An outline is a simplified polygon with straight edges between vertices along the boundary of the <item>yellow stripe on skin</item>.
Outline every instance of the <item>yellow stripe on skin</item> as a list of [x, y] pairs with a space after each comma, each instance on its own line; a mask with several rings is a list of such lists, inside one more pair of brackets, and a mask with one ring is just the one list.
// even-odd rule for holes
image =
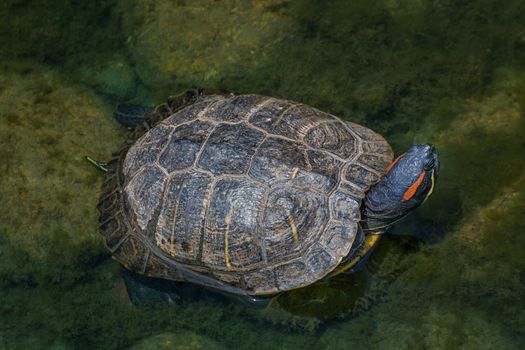
[[225, 262], [226, 266], [230, 271], [231, 267], [229, 255], [229, 233], [231, 221], [231, 209], [230, 212], [225, 218], [226, 227], [225, 238]]
[[335, 276], [346, 271], [347, 271], [357, 265], [366, 254], [376, 245], [379, 240], [381, 236], [380, 234], [367, 234], [365, 237], [365, 241], [362, 247], [361, 247], [357, 256], [349, 262], [343, 265], [339, 265], [330, 276]]
[[290, 224], [294, 240], [295, 243], [299, 242], [298, 241], [298, 234], [294, 219], [291, 213], [289, 212], [288, 212], [287, 216]]
[[432, 170], [431, 179], [431, 187], [428, 193], [423, 202], [424, 202], [430, 197], [433, 192], [434, 187], [435, 183], [434, 170]]

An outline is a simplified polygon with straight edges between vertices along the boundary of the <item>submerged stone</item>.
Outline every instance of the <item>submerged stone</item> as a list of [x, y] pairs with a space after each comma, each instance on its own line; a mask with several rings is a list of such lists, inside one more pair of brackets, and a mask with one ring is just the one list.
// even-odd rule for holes
[[[8, 273], [10, 279], [24, 279], [25, 274], [40, 273], [33, 276], [37, 279], [59, 281], [70, 278], [77, 278], [79, 272], [72, 268], [76, 263], [89, 262], [103, 251], [102, 241], [98, 232], [96, 205], [103, 176], [84, 159], [86, 155], [103, 160], [108, 158], [124, 137], [122, 130], [113, 119], [111, 107], [90, 91], [78, 85], [72, 84], [55, 72], [34, 63], [17, 63], [0, 67], [0, 103], [2, 110], [0, 121], [0, 150], [4, 157], [0, 163], [0, 197], [3, 203], [0, 218], [1, 242], [4, 256], [0, 264], [0, 274]], [[16, 267], [16, 273], [11, 270]]]
[[184, 86], [185, 88], [193, 86], [220, 86], [220, 81], [226, 77], [238, 77], [258, 67], [261, 61], [268, 58], [274, 48], [285, 38], [294, 33], [294, 23], [279, 10], [287, 2], [280, 0], [251, 1], [237, 0], [230, 0], [211, 3], [205, 0], [187, 2], [159, 1], [149, 4], [140, 1], [130, 0], [121, 4], [126, 15], [123, 24], [132, 58], [141, 79], [147, 86], [157, 89], [162, 86], [167, 87]]
[[79, 75], [81, 80], [92, 87], [98, 92], [104, 94], [122, 101], [128, 100], [134, 96], [136, 91], [136, 74], [124, 57], [120, 56], [115, 56], [110, 59], [93, 62], [91, 61], [79, 69]]

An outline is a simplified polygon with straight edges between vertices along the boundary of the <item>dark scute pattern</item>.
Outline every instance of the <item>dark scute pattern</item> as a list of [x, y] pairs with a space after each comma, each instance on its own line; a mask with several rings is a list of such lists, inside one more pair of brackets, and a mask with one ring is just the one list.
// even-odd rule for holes
[[136, 217], [137, 222], [143, 231], [144, 230], [152, 218], [160, 203], [163, 190], [164, 187], [165, 175], [159, 168], [150, 166], [143, 169], [134, 176], [125, 187], [126, 201], [130, 210]]
[[242, 174], [247, 172], [250, 160], [259, 144], [264, 138], [264, 134], [259, 131], [242, 124], [232, 125], [224, 124], [220, 124], [212, 133], [209, 138], [198, 161], [198, 167], [212, 172], [217, 175], [224, 174]]
[[121, 213], [117, 213], [116, 215], [105, 222], [100, 228], [104, 233], [106, 245], [110, 251], [114, 251], [118, 246], [121, 242], [123, 238], [127, 235], [127, 230], [122, 221]]
[[229, 99], [225, 99], [212, 105], [208, 112], [206, 113], [205, 117], [218, 121], [237, 122], [244, 120], [252, 108], [256, 107], [260, 102], [264, 101], [266, 97], [255, 95], [240, 95]]
[[212, 96], [208, 97], [201, 101], [199, 101], [184, 108], [172, 115], [165, 119], [162, 123], [163, 124], [176, 126], [176, 125], [196, 119], [200, 113], [213, 103], [218, 100], [223, 98], [219, 96]]
[[[226, 269], [226, 260], [228, 259], [233, 269], [249, 269], [263, 260], [263, 253], [260, 247], [258, 238], [259, 230], [257, 220], [259, 211], [263, 205], [263, 199], [264, 189], [253, 182], [248, 180], [224, 179], [217, 182], [213, 191], [206, 217], [206, 233], [204, 237], [202, 259], [204, 263], [215, 268]], [[226, 234], [228, 234], [228, 254], [226, 258]]]
[[357, 223], [353, 224], [330, 221], [327, 226], [324, 233], [321, 237], [320, 242], [322, 244], [331, 252], [334, 257], [343, 257], [347, 255], [356, 237], [358, 229]]
[[179, 126], [173, 133], [170, 138], [167, 146], [160, 156], [159, 161], [160, 165], [164, 167], [168, 172], [192, 166], [200, 149], [206, 138], [213, 128], [213, 124], [198, 120], [193, 122]]
[[267, 269], [260, 269], [256, 271], [244, 274], [245, 279], [246, 289], [249, 291], [255, 291], [259, 290], [268, 291], [272, 291], [276, 292], [277, 290], [275, 283], [275, 274], [273, 270], [269, 268]]
[[309, 171], [306, 160], [306, 153], [302, 144], [293, 142], [286, 140], [272, 137], [265, 140], [259, 148], [253, 159], [251, 169], [248, 171], [250, 176], [272, 185], [278, 182], [286, 181], [290, 179], [296, 171], [294, 168]]
[[351, 122], [345, 121], [346, 125], [362, 139], [365, 141], [371, 141], [376, 142], [378, 141], [386, 143], [387, 142], [384, 142], [383, 138], [373, 131], [363, 126]]
[[366, 165], [377, 172], [381, 175], [384, 173], [389, 164], [390, 164], [391, 160], [388, 153], [384, 155], [379, 155], [366, 153], [362, 153], [356, 161], [360, 163]]
[[168, 264], [163, 261], [159, 258], [153, 254], [150, 254], [144, 273], [147, 276], [162, 278], [170, 280], [180, 281], [184, 280], [182, 273], [176, 268], [176, 264]]
[[289, 260], [291, 254], [301, 251], [304, 247], [318, 238], [322, 230], [328, 219], [328, 209], [326, 203], [326, 196], [318, 192], [304, 190], [288, 187], [274, 189], [270, 192], [264, 214], [262, 230], [266, 244], [268, 261], [275, 263]]
[[371, 186], [379, 181], [379, 176], [364, 167], [358, 163], [354, 163], [347, 165], [343, 172], [345, 180], [351, 182], [364, 190], [366, 190]]
[[366, 194], [366, 189], [364, 189], [351, 182], [345, 181], [344, 180], [339, 182], [338, 190], [353, 197], [354, 198], [360, 200], [364, 198]]
[[350, 222], [357, 223], [360, 219], [359, 207], [361, 203], [354, 198], [342, 192], [338, 191], [331, 195], [330, 200], [330, 210], [332, 219], [339, 220], [345, 222]]
[[118, 260], [130, 270], [139, 273], [144, 273], [144, 268], [147, 262], [146, 258], [147, 259], [149, 255], [148, 248], [140, 241], [132, 236], [128, 236], [126, 240], [112, 253]]
[[321, 244], [315, 242], [309, 249], [306, 254], [306, 263], [308, 267], [309, 273], [309, 278], [312, 280], [320, 279], [324, 276], [335, 266], [336, 262], [332, 255], [327, 252]]
[[389, 159], [389, 157], [391, 161], [392, 153], [392, 151], [390, 146], [385, 142], [368, 142], [368, 141], [362, 143], [363, 152], [368, 153], [374, 153], [378, 155], [382, 155], [384, 158]]
[[294, 140], [302, 140], [307, 131], [324, 120], [331, 119], [329, 115], [306, 105], [299, 104], [288, 101], [272, 99], [259, 110], [252, 115], [249, 119], [250, 123], [265, 130], [270, 133], [287, 137]]
[[342, 122], [336, 121], [332, 121], [324, 122], [309, 130], [304, 139], [307, 144], [315, 148], [328, 151], [345, 159], [351, 158], [357, 151], [357, 142], [353, 135], [346, 129]]
[[195, 262], [199, 254], [199, 249], [202, 230], [202, 215], [204, 204], [204, 200], [208, 194], [211, 178], [206, 174], [191, 172], [173, 176], [169, 179], [166, 192], [163, 200], [161, 212], [157, 225], [155, 237], [157, 245], [168, 255], [173, 255], [191, 262]]
[[303, 261], [297, 260], [286, 264], [284, 264], [275, 268], [276, 279], [280, 290], [286, 290], [296, 288], [305, 285], [309, 279], [307, 272], [308, 268]]
[[163, 149], [168, 139], [169, 134], [171, 133], [172, 129], [164, 126], [159, 126], [153, 128], [136, 142], [133, 146], [131, 146], [127, 153], [124, 164], [124, 174], [127, 176], [131, 176], [140, 168], [145, 165], [153, 165], [160, 153]]
[[325, 152], [310, 150], [308, 152], [309, 163], [311, 167], [310, 171], [301, 172], [293, 181], [293, 185], [304, 186], [316, 189], [327, 193], [334, 189], [337, 186], [339, 173], [342, 163], [341, 161], [337, 160]]
[[264, 129], [269, 132], [273, 132], [272, 125], [277, 123], [282, 113], [296, 103], [286, 100], [276, 99], [270, 98], [264, 102], [264, 105], [254, 112], [249, 119], [249, 122], [254, 125]]

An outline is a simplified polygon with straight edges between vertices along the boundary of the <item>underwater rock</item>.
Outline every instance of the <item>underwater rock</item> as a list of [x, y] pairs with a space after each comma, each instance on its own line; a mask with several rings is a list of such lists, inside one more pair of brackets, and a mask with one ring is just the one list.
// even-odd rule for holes
[[109, 60], [98, 62], [90, 62], [80, 68], [79, 73], [81, 80], [94, 88], [98, 92], [109, 96], [119, 100], [124, 101], [134, 97], [136, 90], [136, 75], [124, 57], [120, 56], [116, 56]]
[[293, 22], [280, 10], [287, 1], [279, 0], [251, 1], [239, 0], [230, 0], [211, 3], [205, 0], [199, 0], [188, 2], [180, 1], [176, 2], [163, 0], [150, 3], [133, 0], [122, 0], [121, 5], [124, 15], [123, 22], [124, 32], [128, 40], [129, 49], [138, 74], [146, 85], [154, 88], [184, 86], [184, 88], [199, 86], [220, 86], [221, 79], [242, 75], [244, 71], [251, 71], [272, 54], [272, 49], [285, 38], [293, 34]]
[[74, 85], [55, 72], [31, 62], [0, 66], [0, 103], [2, 110], [0, 121], [0, 151], [4, 156], [0, 166], [0, 196], [2, 204], [0, 215], [0, 245], [3, 257], [0, 263], [0, 275], [5, 275], [7, 280], [23, 280], [32, 276], [37, 280], [58, 282], [70, 278], [80, 278], [83, 264], [92, 265], [94, 260], [105, 252], [98, 229], [96, 206], [103, 176], [83, 158], [87, 155], [100, 159], [108, 159], [124, 138], [125, 132], [112, 118], [112, 108], [93, 93], [78, 85]]
[[176, 350], [196, 350], [203, 349], [201, 350], [215, 349], [219, 350], [221, 349], [226, 349], [213, 340], [201, 335], [199, 335], [189, 331], [179, 331], [172, 333], [163, 333], [145, 339], [130, 348], [130, 350]]

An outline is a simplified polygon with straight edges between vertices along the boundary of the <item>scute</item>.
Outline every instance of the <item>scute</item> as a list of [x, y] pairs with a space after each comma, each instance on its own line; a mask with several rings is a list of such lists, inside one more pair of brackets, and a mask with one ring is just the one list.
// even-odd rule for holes
[[266, 99], [265, 97], [257, 95], [240, 95], [219, 101], [211, 106], [205, 115], [207, 118], [218, 121], [234, 122], [238, 122], [246, 119], [254, 107]]
[[308, 170], [308, 168], [304, 146], [300, 143], [273, 137], [269, 137], [259, 147], [252, 161], [249, 171], [249, 175], [254, 178], [270, 185], [275, 185], [276, 183], [286, 181], [296, 176], [299, 170]]
[[169, 127], [159, 126], [160, 127], [154, 128], [147, 133], [134, 144], [130, 148], [125, 159], [123, 172], [128, 177], [133, 176], [135, 172], [145, 165], [153, 165], [156, 161], [160, 153], [162, 152], [172, 130]]
[[211, 134], [205, 145], [197, 165], [201, 168], [218, 175], [229, 174], [242, 174], [248, 171], [250, 160], [254, 154], [259, 144], [264, 138], [264, 134], [261, 132], [243, 124], [230, 125], [228, 124], [220, 124]]
[[127, 184], [124, 189], [126, 200], [130, 210], [136, 217], [137, 224], [143, 232], [152, 219], [160, 203], [166, 176], [160, 169], [154, 166], [147, 166], [136, 174]]
[[206, 174], [197, 172], [186, 172], [188, 173], [175, 174], [171, 176], [167, 183], [159, 218], [156, 225], [155, 238], [156, 245], [165, 253], [178, 258], [184, 261], [197, 261], [200, 253], [200, 242], [202, 238], [202, 229], [203, 214], [205, 210], [204, 205], [204, 201], [208, 195], [212, 180], [210, 176]]
[[304, 139], [307, 144], [314, 148], [325, 150], [344, 159], [351, 159], [357, 152], [357, 141], [350, 131], [346, 129], [343, 123], [336, 120], [327, 120], [314, 127], [309, 130]]
[[202, 262], [215, 269], [231, 271], [249, 270], [259, 266], [264, 258], [259, 236], [259, 226], [257, 221], [258, 213], [263, 204], [263, 196], [265, 189], [259, 185], [247, 179], [229, 179], [225, 178], [217, 181], [210, 196], [205, 221], [205, 234], [203, 241]]
[[393, 157], [391, 148], [381, 136], [362, 126], [338, 118], [301, 103], [256, 95], [216, 94], [197, 97], [191, 104], [178, 108], [175, 98], [158, 107], [148, 119], [150, 125], [134, 132], [110, 166], [100, 204], [101, 226], [108, 246], [127, 268], [149, 276], [198, 283], [233, 293], [269, 294], [304, 286], [325, 277], [349, 253], [357, 236], [361, 201], [369, 187], [378, 181]]
[[267, 132], [276, 135], [280, 135], [292, 140], [301, 141], [309, 130], [330, 117], [327, 114], [305, 105], [290, 101], [271, 98], [267, 98], [260, 103], [254, 110], [249, 117], [249, 122], [253, 125], [263, 129]]
[[178, 126], [171, 135], [167, 144], [159, 157], [159, 162], [168, 172], [172, 172], [176, 170], [183, 169], [192, 166], [195, 162], [198, 153], [206, 139], [213, 129], [213, 125], [208, 122], [197, 120], [192, 122]]
[[264, 235], [264, 240], [267, 252], [266, 253], [269, 264], [278, 264], [288, 260], [295, 256], [301, 255], [305, 248], [318, 240], [327, 221], [329, 213], [326, 203], [326, 196], [318, 192], [299, 189], [286, 186], [270, 190], [264, 211], [262, 223], [262, 231]]

